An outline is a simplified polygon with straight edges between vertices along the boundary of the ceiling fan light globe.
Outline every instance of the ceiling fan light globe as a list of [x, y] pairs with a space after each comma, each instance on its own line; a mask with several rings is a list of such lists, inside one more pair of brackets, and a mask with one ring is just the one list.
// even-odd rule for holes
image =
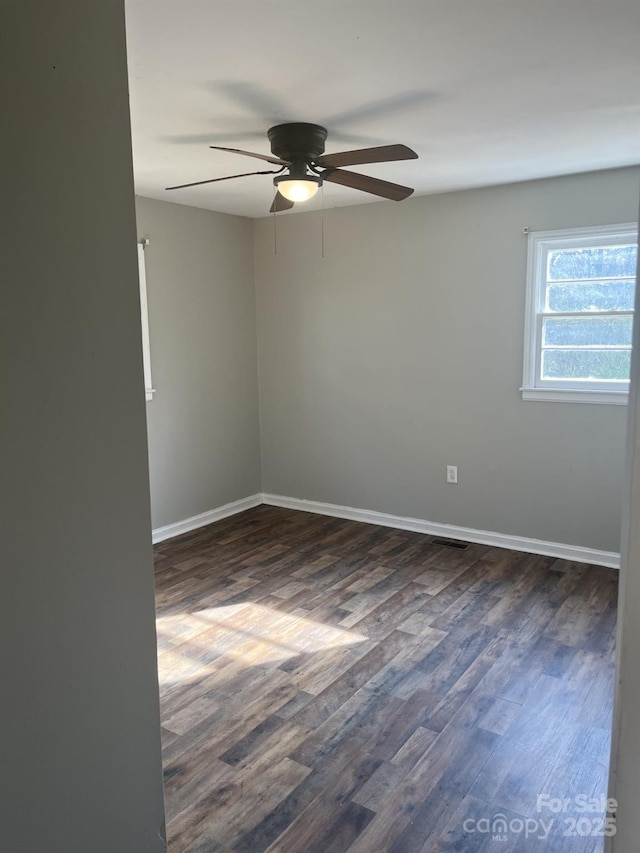
[[319, 186], [319, 181], [312, 179], [279, 179], [276, 185], [280, 194], [290, 201], [295, 202], [303, 202], [309, 200], [317, 193]]

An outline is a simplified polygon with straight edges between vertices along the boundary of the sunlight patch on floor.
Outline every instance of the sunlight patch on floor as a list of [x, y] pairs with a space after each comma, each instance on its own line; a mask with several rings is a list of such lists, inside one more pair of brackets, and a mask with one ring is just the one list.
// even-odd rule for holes
[[159, 646], [159, 675], [161, 685], [165, 687], [181, 683], [215, 662], [219, 665], [222, 658], [239, 662], [247, 666], [275, 665], [303, 654], [312, 654], [363, 643], [369, 638], [357, 632], [330, 625], [293, 613], [280, 612], [276, 609], [252, 602], [244, 602], [239, 604], [205, 608], [189, 614], [182, 613], [158, 618], [157, 627]]

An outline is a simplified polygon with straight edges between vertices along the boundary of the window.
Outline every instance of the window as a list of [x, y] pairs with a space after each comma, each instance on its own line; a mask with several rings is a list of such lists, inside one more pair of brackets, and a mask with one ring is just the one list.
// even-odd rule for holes
[[141, 309], [141, 326], [143, 353], [143, 360], [145, 391], [145, 397], [147, 401], [152, 401], [155, 390], [152, 382], [151, 369], [150, 346], [148, 312], [146, 278], [145, 255], [145, 249], [148, 244], [148, 239], [138, 243], [138, 260], [140, 301]]
[[582, 228], [529, 234], [523, 394], [523, 399], [625, 404], [628, 395], [638, 241], [636, 224]]

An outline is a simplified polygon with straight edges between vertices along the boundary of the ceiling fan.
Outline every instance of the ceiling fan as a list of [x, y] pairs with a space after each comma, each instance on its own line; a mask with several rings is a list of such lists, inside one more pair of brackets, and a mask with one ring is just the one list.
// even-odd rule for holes
[[252, 175], [275, 174], [274, 183], [277, 190], [270, 212], [274, 213], [292, 208], [296, 202], [306, 201], [315, 194], [324, 180], [396, 201], [403, 200], [413, 193], [414, 189], [361, 174], [343, 170], [338, 167], [413, 159], [419, 157], [412, 149], [400, 144], [381, 146], [324, 155], [327, 130], [319, 125], [307, 123], [284, 123], [268, 129], [268, 136], [273, 156], [220, 146], [208, 146], [213, 149], [232, 152], [265, 161], [280, 167], [274, 170], [252, 172], [184, 184], [165, 188], [173, 190]]

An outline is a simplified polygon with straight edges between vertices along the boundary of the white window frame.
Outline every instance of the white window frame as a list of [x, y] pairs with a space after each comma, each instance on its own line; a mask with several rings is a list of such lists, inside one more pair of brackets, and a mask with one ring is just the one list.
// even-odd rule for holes
[[540, 378], [542, 320], [545, 316], [546, 274], [548, 252], [554, 249], [597, 246], [624, 245], [638, 242], [638, 223], [624, 223], [614, 225], [585, 227], [539, 232], [530, 232], [528, 236], [528, 252], [525, 320], [523, 385], [521, 389], [523, 400], [624, 405], [628, 402], [629, 383], [608, 383], [566, 380], [544, 380]]
[[145, 391], [145, 397], [146, 401], [152, 401], [155, 390], [152, 381], [149, 326], [147, 292], [145, 250], [149, 243], [148, 239], [140, 241], [137, 245], [138, 253], [139, 287], [141, 316], [141, 330], [143, 354], [143, 360]]

